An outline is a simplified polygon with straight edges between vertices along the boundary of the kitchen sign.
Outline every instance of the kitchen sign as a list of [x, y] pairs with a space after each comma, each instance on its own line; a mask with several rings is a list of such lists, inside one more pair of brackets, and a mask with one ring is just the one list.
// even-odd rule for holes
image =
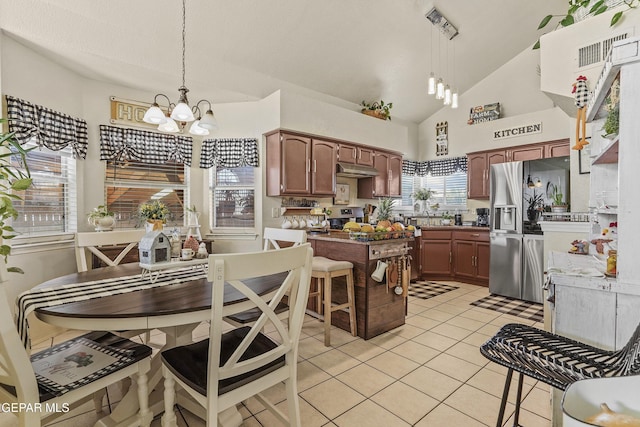
[[507, 138], [522, 136], [531, 134], [542, 133], [542, 122], [527, 125], [514, 127], [500, 130], [493, 131], [493, 140], [499, 140]]
[[491, 121], [500, 118], [500, 103], [493, 103], [482, 106], [478, 106], [470, 108], [470, 115], [469, 119], [467, 123], [470, 125], [483, 122]]

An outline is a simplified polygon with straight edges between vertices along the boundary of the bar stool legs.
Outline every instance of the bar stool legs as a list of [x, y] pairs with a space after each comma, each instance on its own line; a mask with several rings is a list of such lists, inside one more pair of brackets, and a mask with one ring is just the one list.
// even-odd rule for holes
[[[317, 279], [318, 291], [322, 290], [322, 298], [324, 310], [324, 340], [325, 346], [330, 346], [330, 338], [331, 318], [333, 311], [343, 310], [349, 312], [350, 331], [353, 336], [357, 336], [357, 329], [355, 309], [353, 266], [350, 262], [344, 261], [336, 261], [321, 257], [314, 257], [312, 276]], [[346, 276], [347, 294], [347, 302], [342, 304], [332, 304], [332, 278]]]

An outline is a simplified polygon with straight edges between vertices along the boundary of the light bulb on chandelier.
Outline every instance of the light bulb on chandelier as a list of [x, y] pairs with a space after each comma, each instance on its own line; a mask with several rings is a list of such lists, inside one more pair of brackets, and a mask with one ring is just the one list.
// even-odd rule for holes
[[[177, 89], [180, 93], [179, 99], [177, 104], [172, 103], [170, 99], [167, 95], [161, 93], [155, 95], [153, 104], [144, 114], [143, 121], [147, 123], [159, 125], [158, 130], [165, 132], [177, 132], [185, 128], [188, 122], [194, 122], [189, 129], [189, 133], [196, 135], [208, 135], [210, 130], [214, 130], [218, 128], [218, 124], [211, 107], [211, 103], [207, 100], [200, 100], [192, 107], [189, 106], [189, 102], [187, 96], [189, 90], [185, 85], [185, 59], [186, 45], [185, 41], [186, 29], [186, 0], [182, 0], [182, 85]], [[168, 117], [163, 111], [158, 103], [158, 97], [163, 97], [167, 99], [168, 103], [166, 109], [168, 112]], [[203, 118], [201, 112], [199, 106], [202, 103], [207, 103], [208, 107]], [[193, 115], [198, 112], [198, 119]]]

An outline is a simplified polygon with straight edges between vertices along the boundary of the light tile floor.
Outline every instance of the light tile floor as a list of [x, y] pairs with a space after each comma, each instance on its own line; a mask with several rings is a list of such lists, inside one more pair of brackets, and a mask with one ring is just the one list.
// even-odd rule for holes
[[[495, 426], [506, 370], [484, 358], [477, 348], [504, 324], [514, 322], [543, 327], [538, 323], [469, 305], [473, 301], [489, 295], [487, 288], [455, 282], [444, 282], [460, 288], [427, 300], [410, 297], [406, 325], [366, 341], [334, 327], [331, 332], [332, 347], [323, 346], [323, 324], [309, 316], [303, 327], [299, 350], [298, 383], [303, 426], [385, 427], [396, 426]], [[525, 377], [520, 423], [528, 427], [551, 426], [550, 386]], [[241, 406], [245, 426], [278, 426], [277, 421], [254, 399], [250, 399]], [[87, 403], [53, 425], [76, 427], [91, 426], [102, 414], [96, 414], [91, 403]], [[178, 417], [178, 426], [205, 426], [204, 422], [183, 409]], [[515, 399], [516, 379], [515, 374], [506, 414], [506, 425], [511, 425]], [[270, 389], [267, 395], [285, 409], [284, 387]], [[194, 339], [202, 339], [208, 332], [204, 324], [194, 331]], [[112, 387], [109, 391], [111, 405], [117, 403], [119, 394], [117, 387]], [[75, 332], [66, 332], [54, 341], [69, 339]], [[164, 337], [155, 333], [152, 340], [161, 342]], [[153, 421], [153, 426], [161, 426], [159, 417]]]

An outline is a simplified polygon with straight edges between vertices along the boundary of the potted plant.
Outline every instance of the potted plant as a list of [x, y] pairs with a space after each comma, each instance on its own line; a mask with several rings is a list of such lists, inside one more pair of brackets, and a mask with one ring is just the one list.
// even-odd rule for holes
[[436, 192], [426, 188], [420, 188], [410, 195], [417, 202], [415, 211], [418, 211], [425, 214], [428, 213], [428, 201]]
[[[566, 27], [590, 16], [595, 16], [605, 12], [611, 8], [615, 7], [623, 3], [628, 7], [619, 11], [612, 16], [610, 23], [611, 27], [615, 26], [621, 19], [624, 13], [635, 8], [640, 4], [640, 0], [569, 0], [569, 6], [566, 15], [546, 15], [539, 24], [538, 29], [539, 30], [547, 26], [554, 17], [561, 18], [557, 23], [555, 27]], [[540, 49], [540, 39], [534, 44], [533, 49]]]
[[454, 216], [450, 215], [448, 211], [445, 211], [442, 215], [441, 224], [445, 226], [447, 226], [451, 224], [451, 220], [453, 217]]
[[608, 113], [602, 128], [605, 133], [602, 137], [612, 139], [616, 137], [619, 131], [619, 80], [615, 80], [611, 86], [610, 93], [605, 102], [604, 108]]
[[559, 186], [554, 185], [552, 195], [552, 206], [551, 211], [558, 213], [567, 212], [568, 205], [564, 202], [564, 196], [561, 192]]
[[362, 107], [361, 112], [364, 114], [368, 115], [384, 120], [391, 120], [390, 111], [394, 103], [385, 104], [383, 100], [372, 102], [374, 103], [368, 103], [363, 100], [361, 104]]
[[93, 209], [88, 215], [88, 220], [89, 224], [95, 228], [95, 231], [111, 231], [115, 223], [114, 213], [108, 210], [108, 208], [104, 205], [100, 205]]
[[162, 230], [164, 225], [170, 216], [170, 212], [167, 206], [159, 200], [154, 200], [152, 201], [141, 205], [139, 209], [139, 217], [146, 222], [147, 231], [153, 231]]
[[544, 193], [537, 194], [535, 188], [533, 191], [533, 195], [527, 194], [523, 196], [527, 204], [527, 217], [531, 223], [537, 222], [540, 214], [543, 209], [544, 203]]
[[[12, 203], [16, 200], [21, 200], [21, 198], [13, 192], [27, 190], [32, 184], [26, 160], [26, 153], [31, 150], [25, 150], [14, 137], [15, 133], [11, 132], [7, 133], [0, 130], [0, 254], [6, 263], [8, 255], [11, 253], [11, 247], [2, 241], [14, 238], [17, 235], [12, 227], [8, 222], [13, 219], [17, 218], [18, 214]], [[24, 166], [24, 171], [15, 168], [12, 163], [12, 156], [20, 156], [20, 161]], [[24, 273], [21, 269], [17, 267], [8, 267], [6, 271]], [[0, 128], [8, 120], [0, 119]], [[5, 279], [3, 271], [0, 275], [0, 281]], [[1, 267], [0, 270], [5, 271]]]

